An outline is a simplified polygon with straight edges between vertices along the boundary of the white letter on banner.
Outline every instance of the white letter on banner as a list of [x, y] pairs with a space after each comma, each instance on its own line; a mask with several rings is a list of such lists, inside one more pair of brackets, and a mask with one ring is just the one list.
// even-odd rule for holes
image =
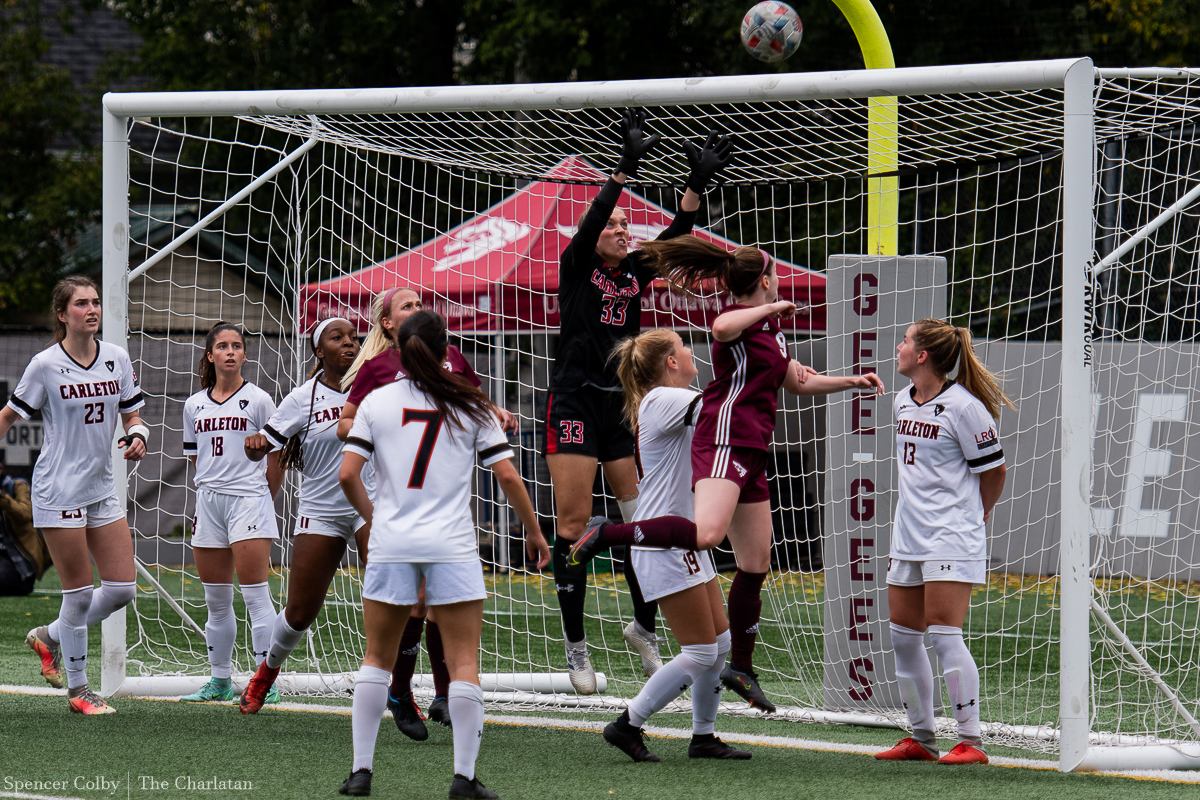
[[1170, 473], [1173, 451], [1164, 449], [1150, 449], [1155, 423], [1186, 420], [1187, 395], [1182, 393], [1142, 393], [1139, 398], [1134, 421], [1133, 437], [1129, 447], [1118, 533], [1125, 537], [1167, 538], [1172, 512], [1168, 509], [1143, 509], [1143, 500], [1148, 479], [1167, 477]]

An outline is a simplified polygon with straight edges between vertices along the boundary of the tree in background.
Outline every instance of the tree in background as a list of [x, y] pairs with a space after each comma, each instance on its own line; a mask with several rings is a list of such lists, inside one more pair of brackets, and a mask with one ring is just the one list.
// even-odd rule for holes
[[50, 292], [61, 271], [65, 254], [77, 234], [89, 223], [100, 218], [100, 165], [91, 142], [96, 123], [94, 109], [72, 83], [67, 71], [50, 67], [41, 61], [49, 47], [45, 26], [58, 25], [69, 33], [71, 21], [68, 11], [47, 19], [37, 0], [6, 0], [0, 8], [0, 146], [0, 312], [8, 321], [27, 311], [42, 312], [49, 304]]

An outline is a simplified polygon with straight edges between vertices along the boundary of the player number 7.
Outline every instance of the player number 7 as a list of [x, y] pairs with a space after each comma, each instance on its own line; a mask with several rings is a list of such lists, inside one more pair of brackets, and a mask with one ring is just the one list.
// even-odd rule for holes
[[407, 488], [422, 489], [432, 454], [443, 422], [442, 415], [436, 410], [409, 409], [405, 408], [402, 415], [402, 426], [412, 422], [421, 423], [425, 425], [417, 451]]

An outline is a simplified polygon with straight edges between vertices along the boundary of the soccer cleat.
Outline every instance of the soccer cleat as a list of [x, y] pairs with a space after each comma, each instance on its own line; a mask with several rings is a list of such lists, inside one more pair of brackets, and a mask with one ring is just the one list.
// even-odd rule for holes
[[386, 706], [392, 714], [398, 730], [407, 737], [415, 741], [423, 741], [427, 739], [429, 734], [422, 717], [420, 710], [411, 694], [402, 695], [399, 699], [395, 699], [389, 694]]
[[[237, 691], [232, 685], [229, 679], [210, 678], [208, 682], [194, 693], [180, 697], [178, 702], [226, 702], [239, 700], [239, 695]], [[270, 702], [269, 697], [266, 702]]]
[[264, 704], [272, 701], [268, 699], [271, 692], [276, 693], [274, 702], [278, 702], [278, 692], [275, 688], [274, 684], [279, 672], [279, 668], [269, 668], [264, 660], [258, 667], [240, 696], [239, 705], [242, 714], [256, 714]]
[[369, 796], [371, 792], [372, 770], [364, 768], [354, 772], [346, 779], [338, 790], [340, 794], [351, 796]]
[[25, 641], [27, 645], [39, 658], [41, 662], [41, 674], [50, 685], [55, 688], [63, 688], [62, 662], [61, 649], [50, 642], [45, 625], [29, 631]]
[[713, 734], [706, 735], [693, 735], [688, 748], [688, 758], [694, 758], [740, 760], [748, 760], [753, 756], [750, 752], [736, 749], [725, 743]]
[[570, 681], [577, 694], [584, 695], [590, 695], [595, 693], [597, 689], [596, 675], [590, 660], [590, 656], [585, 642], [575, 646], [567, 645], [566, 650]]
[[85, 686], [79, 696], [68, 697], [69, 712], [87, 715], [103, 715], [116, 713], [116, 709], [110, 706], [98, 695]]
[[452, 727], [452, 722], [449, 710], [448, 701], [447, 697], [435, 697], [428, 709], [428, 718], [433, 721], [444, 727]]
[[469, 779], [459, 774], [455, 774], [449, 790], [449, 798], [476, 798], [480, 800], [496, 800], [498, 795], [485, 787], [476, 777]]
[[598, 554], [602, 548], [600, 541], [601, 530], [609, 522], [605, 516], [595, 516], [589, 520], [584, 532], [574, 544], [569, 548], [566, 564], [569, 573], [578, 574], [584, 571], [588, 562]]
[[875, 754], [875, 758], [879, 760], [914, 761], [935, 761], [939, 759], [936, 754], [931, 754], [926, 748], [911, 737], [905, 737], [889, 750]]
[[663, 666], [659, 650], [659, 644], [664, 640], [652, 633], [644, 636], [638, 629], [636, 622], [632, 622], [623, 629], [623, 638], [640, 656], [644, 676], [649, 678]]
[[618, 719], [606, 726], [602, 733], [606, 742], [624, 752], [635, 762], [660, 762], [659, 757], [648, 750], [643, 742], [643, 730], [639, 727], [634, 727], [630, 721], [627, 710]]
[[938, 764], [953, 765], [976, 764], [989, 764], [988, 755], [972, 743], [967, 741], [961, 741], [951, 751], [937, 761]]
[[766, 697], [757, 680], [757, 675], [753, 670], [746, 671], [740, 670], [728, 663], [720, 674], [720, 680], [723, 685], [737, 694], [752, 706], [768, 713], [776, 712], [776, 706]]

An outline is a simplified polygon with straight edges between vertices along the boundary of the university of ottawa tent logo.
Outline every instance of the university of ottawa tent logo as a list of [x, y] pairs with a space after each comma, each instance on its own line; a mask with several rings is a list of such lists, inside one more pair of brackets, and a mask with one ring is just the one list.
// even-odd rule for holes
[[496, 217], [488, 217], [465, 225], [450, 235], [443, 250], [444, 256], [435, 262], [434, 271], [441, 272], [464, 263], [476, 261], [488, 254], [499, 250], [528, 236], [533, 229], [527, 224]]

